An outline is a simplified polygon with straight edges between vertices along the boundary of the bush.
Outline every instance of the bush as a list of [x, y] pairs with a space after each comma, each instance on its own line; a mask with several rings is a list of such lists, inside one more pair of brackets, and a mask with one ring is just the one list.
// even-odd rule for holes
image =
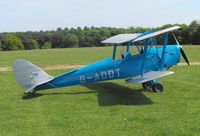
[[49, 42], [45, 42], [41, 47], [41, 49], [48, 49], [52, 48], [52, 44]]
[[79, 40], [77, 36], [72, 34], [73, 35], [69, 35], [68, 40], [68, 47], [78, 47], [79, 45]]
[[21, 39], [20, 39], [15, 35], [8, 35], [3, 39], [2, 44], [3, 44], [2, 49], [5, 50], [9, 51], [14, 50], [23, 50], [24, 49], [24, 45], [22, 43]]
[[38, 49], [39, 48], [38, 43], [36, 40], [32, 39], [30, 39], [27, 44], [26, 49]]

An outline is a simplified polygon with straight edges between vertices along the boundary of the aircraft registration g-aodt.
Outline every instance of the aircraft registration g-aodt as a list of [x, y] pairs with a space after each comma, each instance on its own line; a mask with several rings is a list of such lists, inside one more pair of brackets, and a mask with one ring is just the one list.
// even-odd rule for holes
[[[159, 78], [170, 75], [174, 73], [173, 71], [168, 71], [168, 69], [174, 65], [177, 65], [180, 61], [180, 54], [181, 54], [189, 66], [189, 62], [187, 58], [174, 33], [176, 31], [181, 27], [175, 26], [170, 28], [169, 28], [155, 32], [151, 31], [139, 34], [140, 33], [130, 34], [120, 34], [107, 39], [101, 42], [107, 44], [113, 44], [113, 52], [111, 57], [81, 68], [59, 75], [54, 77], [49, 75], [40, 68], [33, 64], [27, 61], [23, 60], [16, 60], [13, 67], [14, 72], [17, 83], [24, 89], [26, 94], [33, 94], [37, 91], [42, 90], [69, 86], [78, 85], [88, 84], [102, 81], [118, 79], [125, 79], [126, 83], [138, 84], [142, 84], [144, 89], [151, 89], [155, 92], [161, 92], [165, 89], [162, 84], [158, 82]], [[124, 45], [127, 49], [121, 53], [119, 58], [116, 57], [117, 46]], [[169, 44], [169, 37], [174, 40], [175, 44]], [[134, 52], [131, 52], [131, 48], [135, 48]]]

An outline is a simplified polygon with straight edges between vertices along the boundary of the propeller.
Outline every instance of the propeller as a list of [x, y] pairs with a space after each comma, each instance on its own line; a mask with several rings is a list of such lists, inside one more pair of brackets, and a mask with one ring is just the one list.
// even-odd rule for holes
[[190, 64], [188, 59], [183, 49], [183, 48], [179, 43], [174, 33], [172, 31], [172, 34], [178, 46], [179, 45], [180, 46], [180, 50], [181, 54], [185, 61], [188, 65], [189, 67]]
[[180, 47], [180, 51], [182, 56], [188, 65], [190, 65], [189, 61], [181, 45]]

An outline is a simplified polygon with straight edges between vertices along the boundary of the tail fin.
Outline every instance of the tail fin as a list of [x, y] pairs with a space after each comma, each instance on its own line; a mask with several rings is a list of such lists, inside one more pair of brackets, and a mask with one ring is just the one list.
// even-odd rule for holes
[[26, 90], [25, 93], [30, 93], [34, 91], [34, 90], [37, 86], [50, 81], [54, 79], [55, 78], [49, 75], [40, 68], [37, 66], [27, 61], [21, 60], [16, 60], [13, 66], [13, 68], [15, 76], [17, 82], [22, 88]]

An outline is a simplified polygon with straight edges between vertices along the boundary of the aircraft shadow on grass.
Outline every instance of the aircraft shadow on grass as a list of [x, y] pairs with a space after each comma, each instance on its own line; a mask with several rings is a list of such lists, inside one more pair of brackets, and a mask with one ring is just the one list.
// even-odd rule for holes
[[106, 82], [102, 83], [98, 83], [85, 85], [83, 86], [93, 91], [83, 92], [74, 92], [54, 93], [44, 93], [46, 94], [37, 93], [34, 95], [25, 95], [21, 98], [25, 100], [26, 100], [39, 97], [45, 95], [63, 95], [61, 94], [68, 95], [78, 95], [87, 94], [96, 93], [98, 98], [98, 102], [100, 106], [105, 106], [124, 105], [133, 105], [137, 106], [151, 104], [153, 103], [150, 99], [143, 94], [144, 89], [134, 89], [127, 87], [114, 83], [109, 82]]
[[141, 105], [152, 104], [153, 102], [147, 97], [143, 94], [144, 89], [134, 89], [127, 87], [114, 83], [108, 82], [104, 82], [106, 83], [99, 83], [87, 85], [85, 85], [85, 87], [91, 90], [95, 90], [98, 94], [97, 93], [98, 101], [100, 106], [105, 106], [122, 105]]

